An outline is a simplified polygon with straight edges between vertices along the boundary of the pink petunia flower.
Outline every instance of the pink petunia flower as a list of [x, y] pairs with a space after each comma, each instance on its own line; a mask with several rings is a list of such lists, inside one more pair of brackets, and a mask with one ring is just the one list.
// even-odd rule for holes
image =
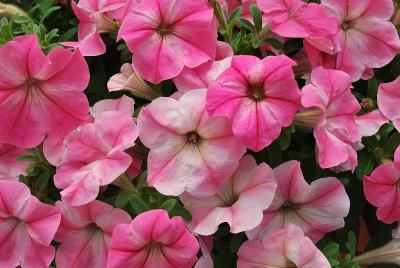
[[114, 230], [108, 260], [107, 268], [139, 267], [146, 268], [160, 267], [171, 268], [175, 267], [186, 268], [193, 267], [197, 259], [196, 255], [199, 249], [199, 245], [195, 237], [187, 230], [181, 217], [174, 217], [170, 219], [166, 211], [158, 209], [145, 212], [139, 215], [129, 224], [124, 224], [118, 225]]
[[57, 171], [54, 177], [54, 183], [57, 188], [61, 189], [62, 200], [66, 203], [73, 206], [78, 206], [86, 204], [95, 199], [98, 194], [100, 186], [104, 186], [110, 184], [128, 169], [132, 162], [132, 157], [123, 151], [133, 146], [138, 135], [138, 131], [132, 116], [124, 112], [115, 111], [111, 110], [100, 113], [100, 115], [95, 115], [93, 123], [86, 123], [72, 133], [62, 142], [61, 151], [53, 148], [49, 145], [50, 149], [50, 155], [54, 154], [59, 157], [50, 156], [50, 159], [58, 159], [57, 167]]
[[15, 267], [19, 266], [24, 267], [47, 268], [51, 263], [55, 254], [55, 250], [50, 244], [55, 234], [60, 223], [61, 215], [59, 211], [56, 207], [42, 203], [35, 197], [31, 195], [28, 187], [20, 182], [14, 181], [0, 181], [0, 267]]
[[223, 185], [215, 195], [210, 197], [198, 198], [185, 194], [181, 195], [181, 200], [192, 216], [192, 221], [187, 224], [188, 228], [194, 232], [203, 235], [210, 235], [216, 232], [219, 224], [226, 222], [230, 225], [232, 233], [238, 233], [252, 229], [261, 223], [263, 216], [263, 211], [269, 207], [274, 197], [277, 185], [271, 168], [265, 163], [258, 165], [252, 156], [246, 155], [240, 160], [238, 168], [228, 181]]
[[72, 207], [59, 201], [55, 204], [61, 210], [61, 223], [54, 239], [61, 244], [57, 249], [56, 260], [56, 265], [60, 268], [77, 268], [86, 267], [107, 268], [107, 259], [113, 231], [116, 226], [120, 224], [126, 224], [131, 221], [131, 217], [123, 210], [115, 208], [98, 200], [95, 200], [81, 207]]
[[78, 42], [62, 42], [61, 45], [78, 48], [84, 56], [95, 56], [103, 54], [106, 52], [106, 47], [102, 39], [100, 34], [107, 33], [117, 33], [123, 20], [133, 7], [138, 4], [141, 0], [107, 0], [103, 1], [95, 0], [80, 0], [78, 4], [71, 0], [71, 5], [75, 15], [79, 19], [78, 36]]
[[216, 23], [213, 13], [213, 9], [209, 6], [206, 0], [189, 1], [185, 0], [148, 0], [142, 2], [134, 8], [132, 12], [125, 18], [118, 34], [118, 38], [123, 38], [126, 42], [130, 51], [133, 53], [133, 65], [135, 70], [145, 79], [153, 83], [157, 84], [164, 80], [170, 79], [178, 75], [184, 67], [194, 68], [207, 61], [215, 58], [217, 38]]
[[300, 92], [291, 67], [296, 63], [284, 55], [279, 56], [271, 56], [261, 60], [253, 56], [234, 56], [230, 67], [213, 83], [209, 86], [207, 94], [207, 111], [213, 116], [223, 116], [227, 117], [231, 120], [233, 132], [238, 141], [249, 148], [254, 151], [259, 151], [269, 145], [279, 136], [282, 127], [287, 127], [291, 124], [300, 105]]
[[271, 206], [264, 212], [264, 217], [262, 223], [254, 229], [247, 232], [248, 237], [253, 240], [257, 238], [262, 239], [269, 233], [277, 229], [284, 228], [290, 223], [294, 224], [302, 228], [304, 232], [312, 241], [316, 242], [327, 233], [338, 229], [344, 226], [344, 217], [349, 213], [350, 201], [342, 184], [337, 178], [331, 177], [318, 179], [309, 185], [304, 178], [298, 161], [290, 161], [282, 164], [274, 169], [274, 175], [278, 185], [276, 194]]
[[149, 105], [141, 110], [138, 118], [139, 136], [144, 145], [150, 148], [148, 159], [148, 175], [147, 180], [149, 185], [155, 187], [161, 194], [178, 196], [186, 191], [192, 195], [200, 197], [213, 195], [237, 168], [241, 157], [245, 151], [245, 147], [238, 144], [232, 134], [231, 125], [227, 119], [222, 117], [210, 117], [205, 110], [206, 90], [193, 90], [182, 96], [179, 101], [165, 97], [156, 99]]
[[390, 83], [386, 83], [380, 84], [378, 89], [377, 96], [378, 105], [380, 110], [385, 116], [387, 118], [392, 121], [397, 130], [400, 132], [400, 105], [399, 107], [400, 99], [400, 76], [396, 80]]
[[335, 53], [339, 49], [337, 37], [338, 29], [338, 24], [335, 17], [329, 17], [321, 5], [314, 3], [308, 3], [308, 4], [301, 0], [258, 0], [257, 2], [260, 8], [264, 12], [264, 16], [272, 32], [282, 37], [297, 38], [303, 38], [318, 49], [331, 54]]
[[115, 91], [126, 90], [136, 96], [150, 101], [160, 96], [133, 70], [132, 64], [126, 63], [121, 66], [121, 73], [116, 74], [110, 78], [107, 84], [107, 87], [110, 92]]
[[361, 141], [362, 134], [356, 123], [356, 114], [361, 108], [356, 98], [351, 91], [351, 77], [342, 71], [336, 70], [328, 70], [320, 67], [313, 70], [311, 76], [311, 83], [305, 86], [302, 91], [302, 104], [306, 109], [297, 115], [295, 119], [297, 123], [314, 127], [314, 136], [316, 140], [318, 161], [321, 168], [333, 168], [347, 161], [351, 162], [351, 170], [354, 171], [357, 161], [357, 154], [351, 144]]
[[83, 92], [88, 84], [89, 78], [88, 66], [79, 51], [71, 52], [65, 49], [55, 48], [46, 56], [39, 46], [37, 37], [33, 35], [18, 36], [0, 48], [0, 106], [0, 112], [2, 120], [0, 127], [0, 143], [8, 143], [23, 148], [35, 147], [43, 141], [46, 134], [57, 136], [65, 136], [70, 131], [86, 120], [89, 107], [88, 100]]
[[273, 232], [268, 235], [262, 240], [246, 241], [240, 248], [238, 252], [238, 257], [237, 268], [243, 268], [269, 267], [284, 268], [294, 267], [305, 268], [330, 268], [331, 266], [324, 255], [303, 232], [297, 225], [290, 224], [284, 229], [280, 229]]
[[322, 0], [321, 3], [328, 13], [336, 17], [340, 26], [339, 37], [339, 41], [341, 50], [338, 53], [336, 60], [336, 68], [347, 73], [357, 82], [368, 68], [379, 68], [384, 66], [389, 63], [400, 50], [400, 40], [395, 26], [389, 21], [393, 13], [393, 0], [382, 0], [378, 1], [372, 0], [359, 1], [355, 0]]
[[394, 155], [394, 163], [387, 163], [379, 166], [372, 172], [370, 176], [365, 176], [363, 182], [365, 196], [368, 201], [378, 209], [376, 213], [379, 220], [385, 223], [390, 224], [396, 221], [400, 221], [400, 209], [399, 196], [400, 194], [398, 188], [400, 181], [400, 145]]
[[18, 180], [19, 175], [26, 175], [26, 170], [31, 163], [30, 161], [17, 161], [17, 158], [24, 155], [29, 155], [24, 149], [21, 149], [12, 145], [6, 144], [0, 144], [0, 180]]

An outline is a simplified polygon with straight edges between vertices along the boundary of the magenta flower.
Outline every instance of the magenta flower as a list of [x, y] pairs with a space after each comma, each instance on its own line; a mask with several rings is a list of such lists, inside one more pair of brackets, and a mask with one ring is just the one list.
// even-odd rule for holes
[[350, 202], [342, 183], [336, 178], [332, 177], [319, 179], [313, 182], [309, 185], [304, 178], [298, 161], [290, 161], [282, 164], [274, 169], [274, 175], [278, 185], [276, 194], [271, 206], [264, 212], [264, 217], [262, 222], [259, 226], [252, 230], [247, 232], [249, 239], [263, 239], [266, 235], [274, 230], [287, 227], [290, 222], [302, 228], [304, 232], [312, 241], [316, 242], [327, 233], [338, 229], [344, 227], [344, 217], [349, 213]]
[[78, 206], [86, 204], [95, 199], [98, 194], [100, 186], [104, 186], [111, 183], [115, 180], [129, 168], [132, 162], [132, 157], [123, 151], [133, 146], [138, 135], [138, 131], [132, 117], [122, 112], [114, 111], [102, 112], [99, 116], [94, 118], [94, 122], [85, 124], [67, 137], [62, 146], [61, 156], [54, 179], [55, 186], [60, 189], [63, 202], [73, 206]]
[[107, 268], [140, 267], [148, 268], [153, 267], [175, 267], [188, 268], [193, 267], [197, 259], [196, 255], [199, 249], [199, 245], [195, 237], [186, 229], [181, 217], [174, 217], [170, 219], [166, 211], [157, 209], [145, 212], [139, 215], [129, 224], [120, 224], [115, 228], [113, 233], [109, 255]]
[[141, 110], [138, 118], [139, 136], [144, 145], [150, 148], [148, 159], [148, 184], [155, 187], [161, 193], [167, 195], [179, 195], [186, 191], [190, 194], [199, 197], [209, 196], [215, 194], [219, 188], [232, 174], [238, 166], [241, 157], [245, 151], [245, 147], [238, 144], [233, 136], [230, 121], [222, 117], [210, 117], [205, 110], [206, 90], [193, 90], [182, 96], [179, 101], [165, 97], [156, 99], [149, 105]]
[[365, 197], [371, 204], [378, 208], [376, 213], [379, 220], [385, 223], [390, 224], [396, 221], [400, 221], [400, 193], [398, 188], [400, 180], [400, 145], [394, 155], [394, 163], [387, 163], [379, 166], [372, 172], [370, 176], [365, 176], [363, 181]]
[[20, 182], [12, 181], [0, 181], [0, 267], [15, 267], [19, 266], [24, 267], [47, 268], [51, 263], [55, 254], [55, 250], [50, 244], [55, 234], [60, 223], [61, 215], [59, 211], [56, 207], [42, 203], [35, 197], [31, 195], [28, 187]]
[[356, 98], [351, 91], [351, 77], [342, 71], [334, 70], [328, 70], [320, 67], [313, 70], [311, 76], [311, 83], [305, 86], [302, 91], [302, 105], [307, 109], [297, 115], [296, 120], [297, 123], [314, 127], [314, 136], [316, 140], [319, 165], [323, 168], [333, 168], [347, 161], [351, 161], [351, 169], [353, 172], [357, 164], [357, 154], [351, 144], [361, 141], [362, 134], [356, 123], [356, 114], [361, 108]]
[[259, 151], [269, 145], [279, 136], [282, 127], [289, 127], [300, 105], [300, 92], [296, 82], [292, 68], [295, 62], [282, 54], [281, 56], [271, 56], [261, 60], [253, 56], [234, 56], [230, 67], [213, 83], [210, 86], [207, 93], [207, 111], [213, 116], [223, 116], [227, 117], [231, 120], [233, 132], [238, 141], [249, 148], [254, 151]]
[[61, 244], [57, 249], [56, 260], [56, 265], [60, 268], [75, 268], [86, 267], [107, 268], [107, 259], [113, 231], [117, 225], [131, 222], [131, 217], [124, 211], [97, 200], [92, 201], [92, 202], [80, 207], [72, 207], [58, 201], [56, 205], [61, 211], [61, 223], [54, 239]]
[[243, 268], [269, 267], [284, 268], [296, 267], [303, 268], [330, 268], [331, 266], [324, 255], [303, 232], [297, 225], [289, 224], [287, 228], [277, 230], [268, 235], [262, 240], [245, 241], [240, 248], [238, 252], [238, 257], [237, 268]]
[[157, 84], [164, 80], [170, 79], [178, 75], [184, 67], [194, 68], [207, 61], [215, 58], [217, 40], [216, 23], [213, 16], [213, 10], [208, 4], [206, 0], [189, 1], [185, 0], [178, 0], [174, 1], [166, 0], [147, 0], [138, 4], [124, 20], [118, 34], [119, 38], [123, 38], [126, 42], [130, 51], [133, 53], [133, 65], [135, 70], [145, 79], [153, 83]]
[[18, 148], [12, 145], [6, 144], [0, 144], [0, 180], [14, 180], [18, 181], [19, 175], [26, 175], [26, 170], [31, 163], [30, 161], [17, 161], [17, 158], [24, 155], [28, 155], [28, 153], [23, 149]]
[[78, 4], [71, 0], [71, 5], [75, 15], [79, 21], [78, 40], [77, 42], [62, 42], [61, 44], [65, 46], [76, 47], [81, 51], [84, 56], [95, 56], [100, 55], [106, 52], [106, 47], [100, 35], [104, 33], [117, 33], [120, 25], [125, 17], [140, 0], [107, 0], [103, 1], [95, 0], [80, 0]]
[[400, 105], [399, 107], [400, 99], [400, 76], [396, 80], [390, 83], [386, 83], [380, 84], [378, 90], [377, 95], [378, 105], [380, 110], [388, 119], [392, 121], [397, 130], [400, 132]]
[[224, 184], [214, 196], [198, 198], [185, 194], [181, 195], [181, 200], [192, 216], [192, 221], [187, 224], [188, 228], [194, 232], [203, 235], [210, 235], [216, 232], [221, 223], [226, 222], [230, 225], [232, 233], [238, 233], [252, 229], [262, 222], [263, 215], [263, 211], [269, 207], [274, 197], [277, 185], [271, 168], [265, 163], [258, 165], [252, 156], [246, 155], [240, 160], [238, 168], [228, 181]]
[[303, 38], [315, 47], [330, 54], [337, 52], [338, 48], [338, 42], [337, 37], [338, 29], [338, 25], [335, 17], [329, 17], [321, 5], [314, 3], [307, 4], [301, 0], [258, 0], [257, 2], [260, 8], [264, 13], [264, 18], [267, 22], [272, 32], [282, 37], [297, 38]]
[[0, 106], [0, 112], [2, 119], [0, 126], [0, 143], [7, 143], [24, 148], [35, 147], [43, 141], [46, 134], [58, 136], [64, 136], [86, 119], [89, 107], [88, 100], [83, 92], [89, 82], [89, 73], [87, 64], [79, 51], [71, 52], [65, 49], [54, 49], [46, 56], [40, 48], [36, 36], [31, 35], [17, 37], [0, 48]]
[[339, 36], [340, 48], [336, 60], [336, 68], [345, 72], [352, 76], [354, 81], [359, 80], [367, 68], [379, 68], [384, 66], [389, 63], [400, 50], [400, 40], [395, 26], [389, 21], [393, 13], [393, 0], [370, 1], [340, 0], [322, 0], [321, 3], [330, 14], [336, 17], [340, 27]]

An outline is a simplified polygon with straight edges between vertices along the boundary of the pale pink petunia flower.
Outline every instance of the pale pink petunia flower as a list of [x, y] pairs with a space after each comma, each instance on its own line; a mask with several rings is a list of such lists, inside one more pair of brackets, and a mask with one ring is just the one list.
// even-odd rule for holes
[[206, 0], [189, 1], [185, 0], [149, 0], [139, 3], [124, 20], [118, 34], [118, 37], [124, 39], [133, 55], [132, 61], [134, 68], [142, 78], [156, 84], [164, 80], [170, 79], [176, 76], [182, 71], [184, 67], [194, 68], [207, 61], [215, 58], [217, 38], [216, 23], [212, 9]]
[[284, 229], [279, 229], [267, 235], [264, 239], [260, 240], [246, 241], [240, 248], [238, 252], [238, 257], [237, 268], [256, 268], [260, 267], [289, 268], [295, 267], [304, 268], [331, 268], [330, 264], [324, 255], [303, 232], [297, 225], [290, 224]]
[[60, 223], [61, 215], [59, 211], [56, 207], [42, 203], [35, 197], [30, 194], [30, 190], [25, 184], [15, 181], [0, 181], [0, 267], [16, 267], [47, 268], [51, 263], [55, 254], [54, 248], [50, 245]]
[[290, 222], [302, 228], [304, 232], [312, 241], [316, 242], [327, 233], [338, 229], [344, 227], [344, 217], [349, 213], [350, 202], [343, 185], [337, 178], [331, 177], [318, 179], [309, 184], [305, 181], [298, 161], [290, 161], [282, 164], [274, 169], [274, 175], [278, 185], [276, 194], [271, 206], [264, 212], [264, 217], [262, 223], [254, 229], [246, 232], [250, 239], [263, 239], [266, 235], [274, 230], [287, 227]]
[[89, 268], [93, 267], [100, 268], [107, 268], [107, 259], [113, 231], [116, 226], [120, 224], [126, 224], [131, 221], [131, 217], [123, 210], [115, 208], [106, 203], [96, 200], [85, 205], [77, 207], [72, 207], [59, 201], [55, 204], [61, 210], [61, 223], [54, 239], [60, 244], [57, 250], [56, 257], [56, 264], [58, 268]]
[[379, 85], [377, 95], [378, 106], [380, 110], [385, 116], [387, 118], [392, 121], [397, 130], [400, 132], [400, 104], [399, 106], [400, 100], [400, 76], [397, 79], [390, 83], [383, 83]]
[[390, 224], [400, 220], [400, 193], [398, 189], [400, 181], [400, 145], [395, 152], [394, 157], [394, 163], [386, 163], [381, 165], [374, 169], [370, 176], [365, 176], [363, 182], [365, 196], [369, 203], [378, 208], [376, 213], [379, 220], [385, 223]]
[[314, 3], [306, 3], [301, 0], [258, 0], [257, 2], [260, 8], [264, 13], [263, 17], [267, 22], [272, 32], [282, 37], [297, 38], [303, 38], [315, 47], [322, 51], [332, 54], [338, 51], [339, 47], [337, 36], [338, 30], [338, 24], [335, 17], [329, 17], [321, 5]]
[[132, 157], [123, 151], [135, 145], [135, 141], [138, 136], [138, 131], [135, 123], [132, 117], [124, 113], [116, 111], [107, 111], [94, 118], [94, 122], [84, 124], [63, 141], [61, 155], [57, 164], [57, 171], [54, 177], [54, 183], [57, 188], [62, 189], [61, 194], [63, 202], [75, 206], [84, 205], [95, 199], [99, 192], [99, 187], [110, 184], [126, 171], [130, 166], [132, 162]]
[[219, 225], [225, 222], [229, 224], [231, 233], [237, 233], [250, 230], [260, 224], [263, 218], [263, 211], [269, 207], [274, 197], [277, 184], [274, 178], [272, 169], [265, 163], [258, 165], [252, 156], [246, 155], [240, 160], [238, 168], [228, 181], [224, 184], [214, 196], [199, 198], [194, 197], [184, 193], [180, 198], [186, 208], [192, 214], [192, 220], [187, 223], [188, 228], [195, 233], [202, 235], [210, 235], [216, 232]]
[[0, 48], [0, 106], [0, 112], [2, 119], [0, 126], [0, 143], [7, 143], [24, 148], [30, 148], [39, 145], [44, 139], [46, 134], [57, 136], [65, 136], [70, 131], [84, 121], [87, 117], [89, 106], [87, 98], [83, 92], [88, 84], [89, 78], [88, 66], [79, 51], [71, 52], [65, 49], [58, 48], [54, 49], [46, 56], [40, 47], [36, 36], [32, 35], [17, 36]]
[[393, 0], [366, 0], [362, 1], [356, 0], [322, 0], [321, 3], [327, 12], [336, 17], [340, 26], [339, 37], [340, 49], [336, 59], [335, 68], [343, 71], [347, 73], [356, 81], [360, 79], [367, 69], [376, 68], [380, 68], [388, 64], [396, 55], [400, 50], [400, 40], [395, 26], [389, 21], [393, 13]]
[[210, 85], [207, 92], [207, 111], [213, 116], [223, 116], [227, 117], [231, 120], [233, 132], [238, 141], [249, 148], [254, 151], [260, 151], [273, 142], [280, 134], [282, 127], [287, 127], [291, 124], [300, 105], [300, 91], [297, 85], [292, 68], [296, 63], [285, 55], [267, 57], [262, 60], [254, 56], [233, 56], [231, 67], [219, 76], [217, 80]]
[[115, 91], [126, 90], [136, 96], [150, 101], [160, 96], [134, 71], [131, 63], [126, 63], [121, 66], [120, 73], [114, 75], [108, 80], [107, 87], [110, 92]]
[[103, 54], [106, 52], [106, 47], [102, 39], [100, 34], [109, 33], [117, 33], [123, 20], [130, 12], [134, 6], [138, 4], [141, 0], [107, 0], [103, 1], [95, 0], [80, 0], [78, 4], [71, 0], [71, 5], [75, 15], [79, 21], [78, 32], [78, 41], [74, 42], [66, 41], [68, 42], [61, 42], [62, 45], [72, 47], [78, 48], [84, 56], [95, 56]]
[[236, 169], [242, 156], [245, 152], [245, 147], [240, 145], [234, 138], [229, 120], [223, 117], [210, 117], [205, 109], [206, 95], [206, 90], [193, 90], [182, 96], [179, 101], [165, 97], [156, 99], [149, 105], [141, 110], [138, 119], [138, 123], [140, 139], [150, 150], [148, 158], [148, 175], [147, 180], [149, 185], [154, 187], [161, 193], [165, 195], [179, 195], [186, 192], [198, 197], [210, 196], [216, 193], [220, 187]]
[[311, 74], [311, 83], [305, 86], [302, 91], [302, 104], [306, 109], [296, 115], [296, 123], [305, 125], [310, 127], [314, 127], [314, 136], [316, 140], [318, 163], [323, 168], [332, 168], [340, 165], [345, 162], [350, 161], [350, 168], [353, 172], [357, 164], [357, 154], [351, 144], [361, 141], [362, 134], [356, 123], [357, 118], [356, 114], [362, 108], [351, 91], [351, 77], [347, 74], [338, 70], [330, 70], [320, 67], [313, 70]]
[[191, 268], [197, 260], [196, 254], [199, 252], [199, 244], [194, 235], [187, 230], [181, 217], [177, 217], [169, 218], [168, 213], [164, 210], [156, 209], [139, 214], [130, 224], [122, 224], [117, 226], [114, 230], [112, 238], [108, 260], [107, 268], [114, 268], [135, 267], [148, 268], [159, 267], [172, 268], [176, 267], [183, 268]]
[[30, 161], [17, 161], [18, 157], [26, 155], [30, 155], [25, 150], [8, 144], [0, 144], [0, 180], [18, 180], [19, 175], [26, 175], [26, 170], [31, 163]]

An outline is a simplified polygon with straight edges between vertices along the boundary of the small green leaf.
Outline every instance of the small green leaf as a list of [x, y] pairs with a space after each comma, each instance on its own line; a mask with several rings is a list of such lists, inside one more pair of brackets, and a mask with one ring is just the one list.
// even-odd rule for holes
[[59, 41], [59, 42], [71, 40], [75, 35], [77, 33], [78, 29], [77, 27], [74, 27], [72, 28], [67, 31], [62, 35], [60, 36]]
[[147, 205], [142, 199], [141, 197], [135, 194], [131, 194], [130, 196], [129, 203], [130, 207], [133, 209], [136, 214], [139, 214], [146, 211], [150, 210], [150, 209]]
[[364, 175], [366, 175], [370, 174], [374, 167], [375, 161], [373, 154], [364, 149], [358, 153], [358, 165], [356, 168], [355, 172], [358, 179], [361, 180], [363, 179]]
[[247, 20], [243, 18], [240, 18], [240, 25], [248, 30], [253, 33], [255, 32], [255, 28], [253, 24]]
[[376, 100], [378, 85], [378, 80], [377, 82], [376, 78], [371, 78], [373, 79], [368, 80], [368, 84], [367, 97], [374, 100], [375, 98]]
[[250, 12], [252, 15], [252, 16], [254, 23], [256, 31], [256, 32], [260, 32], [262, 28], [262, 15], [260, 10], [256, 4], [252, 4], [250, 7]]
[[241, 14], [242, 14], [243, 10], [242, 6], [240, 6], [236, 8], [232, 13], [229, 19], [229, 21], [237, 21], [237, 20]]
[[45, 193], [47, 189], [47, 188], [51, 175], [50, 173], [46, 171], [40, 175], [39, 176], [36, 181], [36, 186], [37, 190], [41, 193]]
[[389, 155], [393, 154], [397, 147], [399, 146], [400, 142], [400, 133], [396, 131], [390, 136], [383, 147], [384, 152]]
[[160, 208], [165, 210], [169, 212], [171, 212], [174, 208], [177, 203], [176, 199], [169, 199], [163, 202], [163, 203], [160, 207]]
[[131, 194], [130, 193], [125, 191], [121, 191], [118, 195], [115, 201], [115, 206], [118, 208], [124, 208], [128, 203], [131, 196]]
[[169, 213], [171, 217], [172, 216], [180, 216], [187, 221], [191, 221], [192, 219], [192, 217], [189, 211], [185, 208], [178, 202], [177, 202], [173, 210]]
[[15, 18], [14, 21], [17, 24], [24, 24], [32, 22], [32, 19], [29, 17], [23, 16], [19, 16]]
[[352, 258], [354, 258], [356, 251], [356, 250], [357, 241], [355, 233], [353, 231], [349, 231], [348, 236], [348, 242], [345, 243], [346, 247], [348, 250]]
[[23, 162], [27, 161], [32, 162], [30, 161], [34, 162], [38, 160], [37, 157], [30, 155], [22, 155], [24, 156], [20, 156], [15, 159], [18, 161]]

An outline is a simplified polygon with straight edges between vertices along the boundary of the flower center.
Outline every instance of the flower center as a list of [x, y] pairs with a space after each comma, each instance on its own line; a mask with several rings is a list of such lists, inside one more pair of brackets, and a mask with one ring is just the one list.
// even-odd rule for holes
[[157, 33], [158, 32], [160, 36], [164, 36], [172, 33], [172, 29], [171, 25], [166, 24], [162, 23], [161, 23], [157, 29]]
[[262, 86], [263, 85], [253, 85], [248, 87], [247, 92], [248, 97], [249, 97], [254, 100], [258, 102], [259, 101], [261, 101], [266, 98], [264, 90]]
[[284, 212], [288, 212], [293, 210], [297, 210], [298, 209], [298, 205], [294, 203], [293, 203], [289, 200], [287, 200], [280, 208], [280, 210]]
[[342, 30], [343, 28], [344, 31], [348, 29], [349, 27], [348, 23], [344, 22], [342, 22], [341, 26], [340, 26]]
[[25, 82], [24, 84], [27, 86], [30, 86], [34, 85], [38, 83], [38, 80], [32, 77], [29, 77]]
[[186, 134], [187, 138], [187, 141], [190, 143], [194, 144], [198, 144], [200, 143], [202, 139], [198, 133], [194, 131], [192, 131]]

